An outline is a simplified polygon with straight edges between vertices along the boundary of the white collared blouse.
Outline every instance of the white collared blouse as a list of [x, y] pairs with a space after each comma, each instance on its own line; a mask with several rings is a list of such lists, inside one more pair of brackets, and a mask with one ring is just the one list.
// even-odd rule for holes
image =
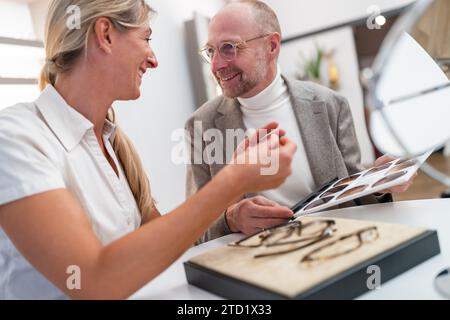
[[[65, 102], [63, 98], [54, 87], [49, 85], [34, 103], [23, 103], [7, 108], [0, 112], [0, 206], [23, 198], [56, 189], [65, 188], [77, 198], [89, 219], [96, 236], [105, 245], [138, 228], [141, 223], [140, 213], [121, 166], [112, 148], [115, 130], [115, 125], [105, 119], [103, 136], [105, 146], [118, 169], [118, 177], [105, 157], [97, 141], [92, 123]], [[51, 299], [66, 298], [66, 296], [31, 266], [15, 247], [0, 227], [0, 299]]]

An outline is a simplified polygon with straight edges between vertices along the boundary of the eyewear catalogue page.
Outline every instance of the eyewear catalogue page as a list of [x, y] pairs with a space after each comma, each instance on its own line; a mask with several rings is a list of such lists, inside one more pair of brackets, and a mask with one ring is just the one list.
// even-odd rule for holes
[[347, 177], [340, 179], [335, 179], [323, 186], [295, 205], [291, 208], [295, 213], [294, 218], [295, 218], [336, 206], [342, 203], [349, 201], [371, 194], [376, 193], [400, 184], [406, 183], [415, 173], [431, 154], [432, 150], [420, 156], [409, 159], [397, 159], [376, 167], [373, 167]]

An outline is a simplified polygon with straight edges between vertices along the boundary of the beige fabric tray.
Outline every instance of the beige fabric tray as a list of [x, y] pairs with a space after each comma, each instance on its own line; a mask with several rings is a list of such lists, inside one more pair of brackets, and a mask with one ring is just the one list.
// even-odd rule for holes
[[[341, 273], [346, 270], [388, 250], [425, 232], [424, 228], [393, 224], [343, 219], [303, 217], [300, 221], [305, 222], [320, 219], [331, 219], [336, 221], [337, 230], [334, 236], [321, 242], [298, 251], [282, 255], [254, 259], [254, 255], [260, 253], [267, 252], [272, 249], [265, 247], [255, 248], [246, 248], [226, 246], [206, 252], [189, 260], [191, 262], [225, 275], [262, 287], [288, 297], [293, 297]], [[379, 238], [372, 243], [365, 244], [357, 250], [334, 259], [308, 265], [300, 262], [303, 256], [315, 248], [346, 234], [374, 225], [378, 227]], [[288, 244], [282, 248], [289, 248]]]

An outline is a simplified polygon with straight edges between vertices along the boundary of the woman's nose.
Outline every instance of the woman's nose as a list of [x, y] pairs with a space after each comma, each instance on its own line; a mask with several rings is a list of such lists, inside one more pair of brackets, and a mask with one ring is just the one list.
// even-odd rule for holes
[[147, 61], [149, 65], [150, 68], [157, 68], [158, 66], [158, 62], [155, 54], [152, 49]]

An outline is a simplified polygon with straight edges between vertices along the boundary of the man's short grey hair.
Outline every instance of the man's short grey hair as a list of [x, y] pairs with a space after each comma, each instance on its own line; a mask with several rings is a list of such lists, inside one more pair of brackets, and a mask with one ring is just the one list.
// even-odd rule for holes
[[258, 25], [262, 33], [268, 33], [277, 32], [281, 35], [281, 29], [279, 21], [277, 16], [275, 12], [267, 4], [262, 1], [256, 0], [240, 0], [236, 1], [229, 2], [232, 3], [240, 3], [245, 4], [250, 6], [255, 16], [255, 21]]

